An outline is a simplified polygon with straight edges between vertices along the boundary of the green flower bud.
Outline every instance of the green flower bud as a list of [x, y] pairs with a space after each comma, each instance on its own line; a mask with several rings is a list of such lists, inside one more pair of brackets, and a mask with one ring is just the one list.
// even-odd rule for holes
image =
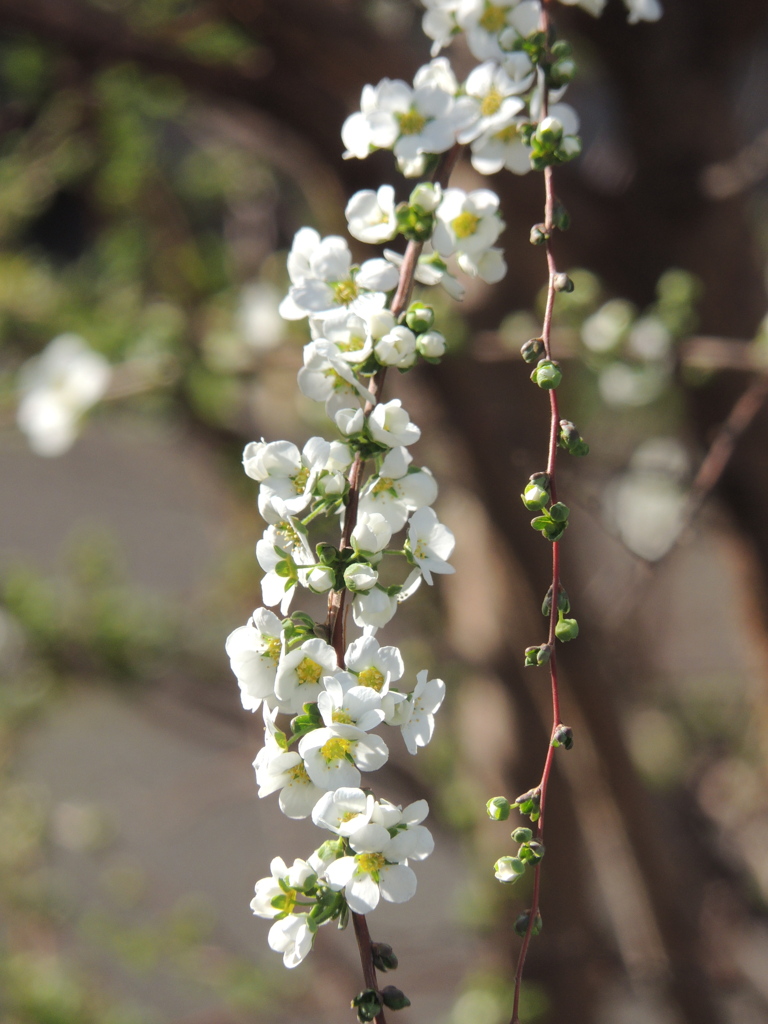
[[543, 223], [539, 223], [532, 226], [529, 237], [530, 244], [537, 246], [544, 244], [548, 241], [550, 235], [546, 227]]
[[545, 349], [543, 338], [534, 338], [525, 342], [521, 348], [521, 355], [525, 362], [530, 363], [536, 362], [544, 355]]
[[495, 877], [500, 881], [506, 883], [513, 883], [525, 873], [525, 865], [523, 861], [516, 857], [506, 856], [499, 859], [494, 865]]
[[525, 656], [524, 667], [537, 667], [546, 664], [549, 660], [551, 656], [552, 650], [550, 646], [546, 644], [529, 647], [525, 649]]
[[433, 308], [421, 302], [413, 302], [406, 313], [405, 320], [407, 327], [415, 333], [418, 334], [424, 333], [430, 330], [434, 324], [435, 316]]
[[531, 829], [524, 827], [518, 827], [510, 834], [514, 842], [523, 843], [529, 842], [533, 837], [533, 833]]
[[550, 494], [547, 485], [540, 481], [535, 481], [532, 479], [526, 486], [521, 498], [526, 508], [531, 511], [537, 511], [542, 509], [547, 505], [550, 500]]
[[389, 985], [382, 989], [380, 993], [384, 1005], [390, 1009], [397, 1010], [410, 1006], [411, 1002], [400, 989], [392, 985]]
[[510, 812], [511, 806], [508, 800], [502, 796], [498, 796], [491, 799], [487, 802], [486, 807], [489, 818], [499, 821], [508, 819]]
[[390, 945], [382, 942], [373, 942], [371, 945], [372, 958], [376, 969], [382, 972], [396, 969], [398, 966], [398, 959]]
[[571, 44], [567, 42], [567, 40], [562, 39], [554, 42], [551, 47], [551, 52], [552, 56], [555, 60], [559, 60], [571, 56], [572, 52]]
[[519, 857], [525, 862], [535, 864], [542, 860], [544, 855], [545, 850], [544, 845], [536, 840], [532, 840], [520, 846]]
[[573, 618], [561, 618], [555, 627], [555, 636], [562, 642], [566, 642], [575, 639], [579, 633], [579, 629], [577, 620]]
[[559, 144], [563, 136], [563, 125], [558, 119], [552, 116], [546, 116], [539, 124], [533, 136], [534, 141], [538, 142], [548, 149]]
[[585, 456], [589, 454], [590, 449], [589, 444], [582, 439], [577, 442], [568, 449], [569, 453], [575, 456]]
[[382, 1000], [380, 995], [375, 989], [366, 989], [358, 994], [351, 1002], [351, 1006], [357, 1010], [358, 1019], [363, 1023], [373, 1021], [380, 1011], [382, 1007]]
[[576, 63], [569, 57], [557, 61], [549, 68], [549, 82], [552, 87], [557, 89], [571, 82], [576, 74]]
[[552, 217], [554, 226], [561, 231], [567, 231], [571, 223], [570, 216], [566, 208], [560, 200], [556, 200], [553, 209]]
[[549, 390], [557, 387], [560, 383], [562, 379], [562, 373], [557, 363], [551, 360], [545, 358], [540, 360], [536, 367], [531, 374], [531, 380], [541, 388]]
[[537, 821], [540, 815], [541, 792], [540, 788], [535, 788], [524, 793], [517, 797], [513, 805], [524, 815], [530, 817], [531, 821]]
[[573, 745], [573, 730], [569, 727], [561, 724], [556, 729], [552, 741], [552, 745], [556, 747], [560, 746], [569, 751]]
[[[568, 596], [564, 588], [560, 585], [558, 593], [558, 601], [557, 603], [558, 611], [566, 613], [570, 610], [570, 604]], [[552, 587], [550, 586], [542, 604], [542, 614], [546, 617], [550, 617], [552, 606]]]
[[557, 523], [562, 523], [567, 521], [569, 516], [569, 509], [563, 502], [557, 502], [550, 507], [549, 512], [550, 517]]
[[552, 283], [555, 291], [568, 293], [573, 292], [575, 286], [571, 278], [566, 273], [558, 273], [554, 275]]
[[[514, 924], [514, 930], [520, 937], [524, 937], [527, 933], [530, 920], [530, 910], [519, 915]], [[531, 936], [537, 936], [541, 932], [543, 925], [541, 914], [537, 912], [531, 931]]]

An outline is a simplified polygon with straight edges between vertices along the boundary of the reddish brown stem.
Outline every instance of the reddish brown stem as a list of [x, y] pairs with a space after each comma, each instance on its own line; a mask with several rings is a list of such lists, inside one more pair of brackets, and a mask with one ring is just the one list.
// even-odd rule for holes
[[[556, 540], [552, 545], [552, 566], [551, 603], [548, 641], [551, 651], [549, 663], [553, 720], [549, 746], [539, 785], [540, 800], [536, 837], [543, 844], [546, 799], [555, 748], [552, 744], [560, 722], [560, 713], [555, 630], [558, 619], [558, 598], [560, 587], [560, 545]], [[544, 226], [546, 237], [545, 248], [548, 273], [548, 289], [542, 331], [542, 337], [546, 359], [552, 359], [551, 338], [557, 269], [551, 243], [551, 236], [554, 229], [554, 211], [555, 199], [552, 168], [547, 166], [544, 170], [545, 198]], [[519, 953], [515, 974], [513, 1008], [510, 1024], [519, 1024], [519, 1005], [524, 967], [540, 905], [541, 861], [535, 866], [532, 898], [528, 923]], [[557, 502], [556, 465], [560, 416], [555, 388], [549, 390], [550, 422], [547, 469], [552, 504]], [[542, 91], [541, 119], [548, 115], [548, 94], [544, 74], [540, 70], [540, 87]], [[543, 1], [541, 28], [549, 36], [548, 0]]]
[[[411, 299], [419, 257], [423, 248], [423, 242], [409, 241], [403, 258], [397, 287], [390, 306], [391, 311], [396, 319], [406, 311]], [[339, 667], [343, 668], [345, 663], [346, 641], [345, 628], [347, 589], [343, 588], [330, 594], [326, 624], [330, 641], [336, 653]], [[349, 491], [340, 546], [341, 551], [351, 546], [351, 536], [357, 522], [359, 498], [365, 459], [357, 452], [349, 474]], [[352, 912], [352, 917], [366, 988], [378, 989], [366, 916]], [[446, 186], [461, 149], [458, 143], [438, 161], [432, 180], [442, 187]], [[371, 378], [368, 389], [369, 396], [364, 408], [364, 416], [368, 417], [381, 396], [388, 368], [383, 367]], [[386, 1024], [383, 1008], [375, 1018], [376, 1024]]]

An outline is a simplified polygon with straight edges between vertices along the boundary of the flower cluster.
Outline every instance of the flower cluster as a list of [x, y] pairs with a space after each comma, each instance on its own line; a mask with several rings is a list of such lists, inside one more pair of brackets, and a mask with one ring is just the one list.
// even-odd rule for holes
[[[374, 385], [391, 366], [406, 371], [420, 359], [435, 362], [445, 353], [445, 337], [434, 329], [433, 308], [415, 301], [399, 313], [392, 298], [401, 274], [390, 258], [354, 264], [346, 241], [304, 228], [297, 233], [287, 262], [291, 284], [280, 310], [287, 319], [307, 319], [310, 333], [297, 383], [302, 395], [323, 405], [338, 435], [332, 440], [312, 436], [301, 449], [289, 441], [254, 441], [243, 450], [243, 470], [259, 485], [258, 508], [267, 525], [255, 549], [262, 570], [262, 607], [228, 637], [226, 648], [245, 709], [262, 712], [266, 739], [254, 762], [259, 797], [277, 794], [280, 808], [290, 818], [309, 818], [334, 836], [289, 869], [279, 858], [272, 862], [272, 876], [257, 882], [253, 912], [274, 921], [268, 942], [292, 968], [307, 955], [319, 926], [333, 919], [345, 924], [349, 913], [367, 914], [383, 899], [402, 903], [416, 892], [416, 876], [410, 864], [428, 856], [434, 843], [422, 821], [428, 812], [424, 800], [402, 809], [362, 788], [364, 774], [381, 768], [389, 758], [388, 741], [378, 731], [398, 729], [410, 754], [429, 743], [446, 686], [422, 669], [405, 687], [406, 669], [398, 648], [380, 645], [375, 635], [424, 581], [431, 586], [436, 575], [452, 573], [453, 535], [432, 510], [439, 490], [430, 469], [416, 465], [409, 450], [422, 433], [398, 398], [378, 401]], [[357, 193], [347, 214], [357, 236], [390, 238], [390, 222], [405, 223], [403, 210], [395, 211], [392, 194], [385, 187], [377, 193]], [[421, 185], [406, 217], [428, 219], [440, 246], [455, 245], [439, 238], [436, 213], [454, 190]], [[321, 625], [301, 610], [288, 616], [295, 595], [304, 589], [329, 596], [329, 621]], [[342, 594], [363, 634], [346, 644], [330, 613]], [[494, 208], [475, 195], [481, 237], [495, 241], [502, 227]], [[338, 546], [310, 536], [319, 522], [328, 537], [328, 521], [337, 521], [342, 540]]]
[[[254, 763], [260, 798], [277, 792], [280, 808], [290, 818], [309, 818], [332, 835], [305, 860], [271, 862], [271, 876], [258, 881], [252, 909], [273, 922], [268, 942], [292, 968], [308, 954], [320, 924], [371, 912], [382, 899], [403, 903], [415, 893], [416, 876], [411, 865], [432, 853], [433, 839], [422, 823], [428, 810], [425, 800], [401, 809], [364, 788], [363, 775], [381, 768], [389, 758], [389, 730], [398, 729], [410, 754], [429, 743], [446, 687], [422, 669], [411, 686], [398, 648], [378, 644], [377, 633], [421, 584], [452, 571], [453, 536], [432, 508], [438, 494], [435, 479], [409, 452], [422, 433], [398, 398], [382, 400], [382, 387], [390, 367], [405, 373], [420, 361], [437, 362], [447, 349], [431, 306], [411, 299], [413, 284], [440, 285], [458, 299], [465, 290], [447, 261], [454, 260], [462, 272], [491, 284], [503, 278], [507, 266], [498, 241], [505, 227], [494, 192], [448, 187], [448, 169], [460, 146], [467, 146], [474, 168], [482, 173], [547, 169], [547, 222], [532, 229], [531, 242], [548, 246], [553, 230], [567, 228], [567, 217], [552, 193], [551, 168], [579, 154], [578, 117], [561, 100], [575, 69], [568, 43], [557, 40], [539, 0], [425, 0], [424, 32], [433, 40], [433, 59], [416, 72], [412, 85], [390, 78], [363, 88], [360, 107], [341, 128], [346, 157], [362, 159], [377, 149], [390, 149], [403, 175], [422, 179], [400, 203], [393, 185], [356, 192], [345, 207], [349, 234], [365, 244], [380, 245], [403, 235], [408, 249], [356, 263], [345, 239], [301, 228], [288, 255], [289, 290], [279, 307], [284, 319], [307, 321], [309, 334], [297, 383], [305, 398], [322, 404], [336, 432], [333, 441], [313, 436], [301, 449], [287, 441], [253, 441], [242, 458], [246, 474], [259, 484], [258, 509], [268, 525], [256, 547], [264, 606], [228, 638], [227, 649], [246, 710], [263, 712], [265, 742]], [[524, 506], [538, 514], [531, 524], [553, 543], [554, 579], [543, 610], [551, 622], [549, 641], [525, 652], [527, 665], [555, 664], [554, 640], [573, 640], [579, 629], [557, 575], [557, 542], [567, 527], [568, 508], [555, 498], [553, 444], [547, 471], [533, 475], [523, 493]], [[522, 349], [537, 386], [552, 392], [562, 375], [549, 343], [554, 292], [573, 290], [573, 281], [551, 269], [544, 332]], [[543, 857], [542, 818], [536, 837], [531, 829], [517, 829], [518, 855], [497, 862], [496, 877], [509, 882]], [[383, 1005], [397, 1010], [409, 1002], [398, 989], [369, 986], [352, 1001], [361, 1022], [376, 1019]], [[440, 51], [460, 31], [479, 63], [462, 84]], [[321, 624], [301, 610], [288, 615], [295, 595], [304, 589], [328, 596], [328, 618]], [[569, 454], [585, 455], [589, 447], [569, 420], [553, 421], [553, 437]], [[397, 964], [358, 936], [366, 979]], [[547, 774], [541, 786], [520, 797], [514, 806], [536, 823], [542, 815]], [[656, 17], [657, 0], [626, 0], [634, 20]], [[338, 521], [339, 545], [309, 535], [322, 520]], [[361, 635], [347, 643], [344, 622], [347, 602]], [[552, 745], [570, 747], [572, 733], [557, 720]], [[525, 922], [528, 933], [541, 926], [536, 905]], [[492, 816], [506, 818], [512, 805], [501, 797]], [[582, 2], [598, 14], [602, 1]]]

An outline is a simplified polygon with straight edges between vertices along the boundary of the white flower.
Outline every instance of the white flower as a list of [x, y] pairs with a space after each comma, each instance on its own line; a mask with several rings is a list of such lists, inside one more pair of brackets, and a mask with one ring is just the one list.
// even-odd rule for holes
[[340, 431], [347, 436], [351, 436], [361, 432], [365, 424], [365, 420], [364, 409], [359, 408], [342, 408], [335, 413], [334, 420]]
[[338, 236], [328, 236], [322, 240], [314, 229], [302, 227], [295, 237], [288, 259], [288, 269], [292, 284], [288, 294], [280, 306], [280, 313], [285, 319], [296, 320], [306, 316], [323, 317], [345, 306], [354, 312], [362, 313], [369, 309], [382, 308], [386, 300], [385, 292], [397, 287], [398, 275], [380, 259], [368, 261], [357, 268], [352, 263], [352, 258], [346, 241]]
[[[295, 899], [295, 892], [290, 897], [280, 885], [281, 880], [289, 890], [303, 889], [305, 885], [316, 873], [310, 864], [303, 860], [297, 858], [289, 869], [281, 857], [275, 857], [270, 864], [271, 876], [257, 881], [255, 888], [255, 895], [250, 904], [255, 915], [265, 918], [273, 918], [286, 910], [290, 913], [294, 909], [290, 899]], [[280, 902], [284, 905], [278, 907], [274, 906], [272, 901], [281, 896], [289, 896], [287, 900]]]
[[377, 244], [394, 238], [397, 233], [397, 221], [395, 215], [395, 194], [393, 186], [384, 184], [376, 192], [365, 190], [356, 192], [348, 202], [345, 212], [350, 234], [361, 241], [372, 244]]
[[279, 791], [279, 807], [288, 818], [297, 819], [307, 817], [324, 791], [310, 779], [301, 755], [294, 750], [287, 750], [278, 742], [275, 719], [279, 709], [275, 708], [270, 714], [265, 711], [265, 745], [258, 753], [253, 763], [259, 788], [258, 797], [263, 798]]
[[307, 915], [290, 915], [280, 920], [275, 922], [269, 932], [268, 941], [270, 948], [283, 954], [284, 967], [293, 968], [299, 965], [312, 949], [314, 935], [307, 922]]
[[304, 761], [307, 773], [314, 783], [322, 789], [329, 790], [341, 787], [358, 787], [360, 782], [360, 771], [373, 771], [383, 766], [389, 756], [387, 746], [380, 737], [368, 734], [355, 726], [340, 724], [332, 727], [317, 729], [305, 735], [299, 742], [299, 753]]
[[279, 344], [283, 335], [282, 319], [279, 312], [280, 294], [277, 288], [267, 281], [260, 281], [244, 286], [240, 293], [237, 315], [238, 325], [246, 343], [259, 353], [270, 350]]
[[309, 504], [318, 473], [324, 468], [330, 453], [330, 443], [319, 437], [309, 438], [301, 454], [295, 444], [283, 440], [267, 443], [263, 441], [249, 443], [244, 449], [242, 462], [246, 474], [264, 485], [260, 493], [260, 505], [274, 495], [280, 497], [288, 514], [297, 515]]
[[[422, 254], [419, 258], [415, 274], [415, 280], [419, 283], [429, 286], [441, 285], [450, 296], [458, 301], [463, 299], [465, 292], [464, 286], [448, 272], [448, 267], [438, 254], [431, 251], [430, 243], [426, 243]], [[402, 265], [403, 257], [399, 254], [391, 250], [384, 250], [384, 257], [398, 268]]]
[[335, 725], [352, 725], [365, 732], [375, 728], [385, 719], [379, 694], [370, 688], [355, 685], [356, 679], [348, 673], [340, 673], [339, 677], [326, 677], [326, 691], [318, 695], [318, 708], [324, 723], [329, 728]]
[[324, 689], [323, 677], [334, 674], [337, 670], [338, 664], [334, 648], [318, 637], [304, 642], [298, 647], [282, 656], [277, 669], [275, 684], [275, 692], [283, 707], [290, 713], [300, 713], [305, 703], [315, 703]]
[[468, 48], [479, 61], [492, 60], [500, 61], [520, 37], [526, 37], [538, 27], [540, 16], [540, 4], [534, 0], [490, 2], [490, 0], [462, 0], [456, 15], [457, 23], [466, 33]]
[[394, 326], [391, 331], [379, 340], [374, 347], [376, 357], [380, 364], [387, 366], [391, 365], [403, 369], [412, 366], [416, 360], [416, 336], [410, 329], [402, 325]]
[[378, 584], [368, 592], [356, 594], [352, 606], [354, 622], [360, 627], [369, 627], [378, 628], [387, 624], [393, 617], [397, 609], [397, 598], [389, 596], [383, 588]]
[[435, 501], [438, 491], [437, 484], [429, 469], [411, 470], [412, 457], [405, 447], [398, 446], [391, 449], [382, 461], [378, 474], [368, 480], [361, 493], [358, 509], [360, 514], [376, 512], [385, 517], [393, 533], [404, 527], [409, 512], [431, 504]]
[[478, 172], [485, 175], [493, 174], [505, 168], [519, 175], [526, 174], [531, 170], [530, 157], [530, 149], [525, 143], [520, 129], [527, 119], [521, 116], [490, 119], [486, 129], [471, 142], [471, 163]]
[[492, 61], [487, 61], [474, 69], [467, 79], [465, 86], [467, 93], [475, 102], [477, 110], [476, 120], [459, 134], [459, 143], [469, 143], [485, 132], [499, 121], [503, 122], [520, 113], [525, 105], [516, 94], [527, 90], [533, 81], [534, 69], [528, 60], [529, 74], [521, 81], [513, 81], [505, 69]]
[[335, 574], [331, 568], [326, 566], [317, 566], [307, 573], [306, 580], [306, 586], [314, 593], [324, 593], [333, 588], [335, 581]]
[[338, 890], [343, 889], [350, 909], [357, 913], [365, 914], [375, 909], [381, 897], [391, 902], [400, 903], [407, 901], [416, 893], [416, 877], [412, 869], [400, 862], [407, 860], [409, 843], [406, 833], [399, 833], [392, 838], [386, 828], [377, 824], [367, 824], [356, 831], [349, 838], [349, 842], [356, 855], [341, 858], [330, 864], [326, 870], [326, 878], [331, 888]]
[[245, 626], [238, 627], [228, 637], [225, 646], [232, 670], [237, 678], [243, 706], [246, 710], [257, 711], [263, 701], [274, 696], [274, 684], [281, 648], [282, 624], [274, 613], [259, 607]]
[[333, 791], [329, 791], [319, 800], [312, 813], [312, 820], [317, 826], [325, 828], [339, 835], [348, 837], [363, 826], [369, 823], [374, 806], [374, 797], [357, 788], [342, 788]]
[[304, 366], [299, 371], [297, 376], [299, 388], [304, 395], [312, 400], [324, 402], [327, 414], [332, 418], [340, 409], [349, 407], [356, 401], [365, 401], [371, 398], [367, 389], [356, 377], [350, 366], [333, 342], [323, 339], [308, 343], [304, 348]]
[[418, 748], [426, 746], [431, 739], [434, 729], [434, 715], [440, 707], [445, 697], [445, 683], [439, 679], [428, 680], [428, 670], [422, 670], [417, 675], [417, 685], [408, 699], [410, 710], [407, 719], [401, 727], [403, 739], [409, 752], [415, 756]]
[[419, 206], [424, 212], [429, 213], [434, 212], [442, 198], [442, 188], [439, 183], [427, 182], [420, 182], [412, 191], [409, 197], [409, 204]]
[[486, 250], [495, 243], [505, 226], [498, 213], [499, 197], [488, 189], [477, 190], [468, 194], [460, 189], [447, 189], [437, 212], [438, 219], [433, 238], [434, 246], [442, 256], [447, 256], [457, 251], [472, 254]]
[[450, 574], [456, 571], [447, 561], [451, 554], [455, 545], [454, 535], [447, 527], [439, 522], [433, 508], [423, 508], [416, 511], [411, 518], [409, 529], [409, 540], [412, 557], [428, 584], [432, 584], [432, 573]]
[[429, 807], [427, 801], [423, 799], [412, 803], [404, 809], [385, 800], [377, 801], [374, 805], [371, 816], [372, 823], [381, 825], [389, 830], [396, 828], [401, 835], [407, 835], [407, 840], [402, 840], [401, 851], [409, 860], [424, 860], [434, 851], [434, 840], [428, 829], [420, 824], [429, 814]]
[[663, 11], [659, 0], [623, 0], [629, 14], [628, 20], [630, 24], [635, 24], [640, 21], [657, 21], [662, 15]]
[[458, 258], [459, 265], [464, 272], [471, 276], [480, 278], [488, 284], [498, 283], [506, 275], [507, 265], [501, 248], [492, 247], [479, 253], [471, 255], [467, 253], [459, 253]]
[[402, 407], [400, 399], [394, 399], [386, 403], [381, 403], [375, 407], [368, 418], [368, 427], [374, 440], [389, 447], [408, 446], [418, 441], [421, 435], [420, 429], [410, 421], [409, 414]]
[[39, 455], [51, 457], [62, 454], [71, 447], [77, 435], [78, 424], [83, 414], [103, 397], [111, 381], [111, 367], [103, 356], [89, 348], [80, 336], [69, 332], [54, 338], [41, 354], [27, 361], [22, 367], [19, 374], [20, 399], [17, 411], [17, 425], [26, 436], [33, 451]]
[[261, 580], [263, 602], [268, 608], [280, 603], [282, 614], [286, 614], [292, 600], [297, 579], [292, 576], [281, 576], [276, 570], [280, 564], [286, 560], [286, 553], [299, 572], [299, 567], [314, 564], [315, 558], [303, 533], [297, 527], [296, 521], [289, 518], [269, 526], [256, 546], [257, 561], [266, 574]]
[[366, 563], [353, 563], [344, 570], [344, 581], [347, 588], [351, 591], [357, 593], [369, 591], [378, 582], [378, 572], [370, 565]]
[[446, 346], [446, 339], [439, 331], [429, 331], [419, 336], [417, 340], [417, 348], [420, 354], [427, 358], [440, 358], [445, 354]]
[[386, 548], [390, 541], [392, 533], [391, 527], [385, 517], [378, 513], [363, 512], [359, 516], [351, 535], [352, 546], [358, 551], [369, 553], [377, 553]]
[[347, 649], [345, 657], [346, 670], [357, 677], [357, 685], [370, 688], [383, 696], [389, 691], [390, 683], [395, 682], [402, 677], [404, 670], [403, 660], [398, 648], [391, 646], [381, 647], [373, 636], [365, 635], [352, 642]]
[[[314, 334], [313, 341], [325, 340], [333, 343], [341, 359], [351, 364], [364, 362], [372, 353], [373, 341], [367, 320], [358, 315], [347, 310], [340, 310], [321, 320], [312, 320]], [[394, 319], [388, 310], [375, 310], [369, 315], [373, 318], [386, 317]]]
[[422, 28], [424, 32], [434, 42], [430, 52], [434, 58], [442, 48], [450, 44], [453, 36], [458, 30], [455, 18], [455, 13], [463, 0], [421, 0], [427, 10], [422, 19]]
[[392, 149], [402, 172], [407, 176], [418, 176], [425, 169], [426, 155], [445, 152], [454, 144], [457, 132], [467, 119], [466, 103], [455, 100], [458, 84], [447, 60], [439, 58], [417, 70], [412, 88], [400, 80], [383, 79], [376, 87], [365, 85], [361, 98], [361, 110], [347, 118], [342, 129], [342, 137], [347, 150], [343, 156], [363, 158], [374, 148]]

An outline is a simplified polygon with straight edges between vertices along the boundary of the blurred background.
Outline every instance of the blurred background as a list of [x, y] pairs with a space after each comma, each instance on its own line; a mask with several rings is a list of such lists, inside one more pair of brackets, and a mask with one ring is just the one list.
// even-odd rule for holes
[[[262, 741], [259, 719], [242, 711], [222, 643], [260, 601], [256, 489], [238, 465], [245, 441], [306, 438], [325, 429], [324, 418], [295, 388], [304, 328], [278, 319], [277, 304], [286, 291], [285, 252], [300, 225], [341, 233], [350, 192], [398, 180], [389, 154], [342, 163], [339, 129], [366, 82], [411, 75], [429, 56], [417, 0], [0, 0], [0, 1016], [4, 1024], [326, 1024], [354, 1018], [347, 1001], [361, 987], [353, 935], [324, 928], [309, 960], [290, 974], [266, 945], [267, 925], [247, 905], [272, 856], [305, 856], [318, 842], [315, 828], [282, 818], [273, 799], [257, 801], [251, 762]], [[555, 242], [577, 288], [557, 301], [555, 346], [567, 370], [561, 405], [592, 446], [588, 460], [562, 460], [561, 493], [572, 509], [563, 576], [582, 635], [562, 650], [564, 720], [575, 729], [574, 750], [558, 752], [550, 797], [542, 901], [544, 929], [528, 955], [523, 1019], [544, 1024], [751, 1024], [768, 1020], [768, 458], [766, 280], [768, 249], [768, 11], [763, 0], [668, 0], [662, 22], [631, 27], [615, 0], [598, 22], [577, 8], [554, 6], [562, 33], [573, 43], [581, 73], [567, 96], [581, 115], [584, 156], [555, 175], [574, 227]], [[398, 377], [396, 391], [424, 432], [416, 457], [440, 482], [439, 515], [457, 534], [456, 575], [420, 592], [381, 636], [402, 646], [410, 676], [425, 665], [450, 688], [434, 741], [415, 761], [397, 745], [377, 790], [398, 803], [428, 795], [439, 850], [420, 870], [416, 899], [372, 915], [373, 938], [393, 943], [402, 965], [393, 979], [414, 1001], [402, 1023], [504, 1024], [519, 941], [511, 928], [531, 893], [494, 882], [491, 864], [509, 849], [508, 829], [486, 820], [485, 799], [530, 788], [539, 778], [551, 722], [546, 671], [522, 670], [522, 649], [545, 638], [539, 606], [549, 583], [548, 549], [532, 533], [518, 496], [529, 473], [543, 468], [548, 410], [518, 353], [521, 342], [539, 333], [545, 260], [526, 240], [542, 213], [542, 178], [499, 175], [488, 183], [502, 195], [509, 274], [499, 287], [474, 286], [461, 306], [433, 295], [451, 351], [441, 365]], [[713, 492], [697, 470], [736, 403], [733, 454]], [[483, 183], [466, 163], [452, 180], [468, 190]], [[457, 43], [452, 56], [460, 76], [474, 63]]]

